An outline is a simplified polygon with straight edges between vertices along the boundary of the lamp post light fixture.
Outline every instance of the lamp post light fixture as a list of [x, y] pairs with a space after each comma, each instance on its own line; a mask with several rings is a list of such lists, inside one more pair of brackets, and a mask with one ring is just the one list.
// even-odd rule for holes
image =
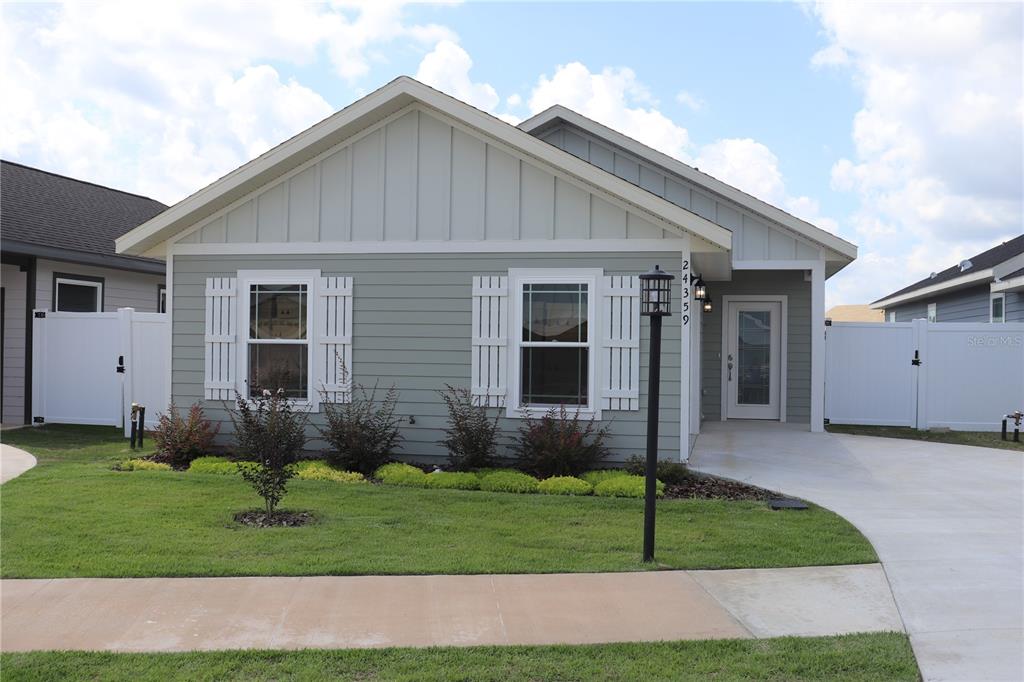
[[705, 297], [703, 304], [702, 309], [704, 313], [712, 313], [713, 309], [712, 299], [709, 297]]
[[654, 560], [657, 450], [660, 389], [660, 369], [662, 318], [671, 315], [671, 285], [675, 277], [661, 270], [656, 264], [654, 269], [647, 273], [639, 275], [641, 291], [641, 315], [650, 317], [650, 329], [647, 432], [646, 449], [644, 531], [643, 561], [650, 562]]

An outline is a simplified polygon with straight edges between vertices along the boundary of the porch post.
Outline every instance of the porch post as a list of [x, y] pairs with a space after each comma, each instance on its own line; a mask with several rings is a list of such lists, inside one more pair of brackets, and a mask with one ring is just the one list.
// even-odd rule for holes
[[691, 389], [690, 391], [691, 363], [691, 334], [697, 319], [689, 276], [693, 271], [688, 235], [681, 256], [680, 301], [679, 305], [681, 329], [680, 344], [680, 388], [679, 392], [680, 404], [679, 426], [680, 430], [680, 450], [678, 462], [688, 462], [690, 451]]
[[811, 268], [811, 379], [810, 430], [814, 432], [824, 432], [824, 427], [825, 352], [825, 336], [824, 315], [825, 309], [824, 296], [825, 262], [821, 259]]

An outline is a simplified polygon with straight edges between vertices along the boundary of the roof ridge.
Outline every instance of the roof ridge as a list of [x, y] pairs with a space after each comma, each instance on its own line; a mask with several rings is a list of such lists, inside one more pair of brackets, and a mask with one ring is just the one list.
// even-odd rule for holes
[[27, 165], [22, 163], [4, 159], [0, 159], [0, 164], [7, 164], [20, 167], [25, 169], [78, 183], [143, 199], [159, 204], [165, 208], [168, 206], [157, 200], [147, 196], [125, 190], [107, 186], [55, 172]]

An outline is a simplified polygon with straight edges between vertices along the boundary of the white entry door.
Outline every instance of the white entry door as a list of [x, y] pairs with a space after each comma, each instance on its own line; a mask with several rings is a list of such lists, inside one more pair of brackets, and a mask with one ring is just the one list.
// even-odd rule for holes
[[781, 390], [782, 303], [778, 301], [728, 301], [725, 312], [726, 356], [723, 363], [723, 370], [726, 387], [726, 418], [780, 420]]

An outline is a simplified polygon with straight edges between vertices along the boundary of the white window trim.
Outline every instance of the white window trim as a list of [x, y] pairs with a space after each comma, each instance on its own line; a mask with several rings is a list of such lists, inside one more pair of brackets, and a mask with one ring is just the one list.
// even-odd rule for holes
[[[1005, 293], [992, 293], [990, 296], [989, 305], [990, 323], [1005, 323], [1006, 318], [1005, 297]], [[996, 320], [993, 313], [993, 304], [998, 298], [1001, 302], [1002, 319]]]
[[54, 304], [55, 312], [60, 311], [59, 293], [61, 284], [67, 284], [77, 286], [91, 287], [97, 289], [96, 300], [96, 309], [92, 312], [103, 312], [102, 308], [103, 302], [103, 283], [90, 280], [81, 280], [72, 278], [58, 277], [55, 280]]
[[307, 373], [307, 399], [290, 401], [297, 408], [313, 412], [319, 411], [319, 395], [314, 384], [314, 338], [316, 306], [315, 301], [320, 270], [241, 270], [237, 272], [238, 310], [238, 346], [236, 372], [237, 391], [242, 395], [248, 397], [248, 377], [250, 310], [249, 298], [251, 284], [301, 284], [307, 286], [306, 299], [307, 312], [306, 317]]
[[932, 323], [937, 322], [937, 303], [928, 303], [927, 306], [926, 317], [927, 321]]
[[600, 397], [600, 379], [597, 360], [600, 348], [599, 332], [602, 328], [599, 318], [600, 307], [598, 302], [603, 293], [601, 287], [603, 270], [599, 268], [578, 268], [532, 269], [510, 269], [508, 273], [509, 295], [512, 299], [509, 310], [509, 398], [506, 407], [506, 416], [510, 418], [538, 417], [543, 415], [551, 408], [543, 406], [521, 406], [522, 299], [523, 295], [523, 285], [529, 283], [586, 284], [588, 288], [588, 406], [577, 408], [567, 407], [567, 411], [582, 418], [599, 420], [601, 416]]

